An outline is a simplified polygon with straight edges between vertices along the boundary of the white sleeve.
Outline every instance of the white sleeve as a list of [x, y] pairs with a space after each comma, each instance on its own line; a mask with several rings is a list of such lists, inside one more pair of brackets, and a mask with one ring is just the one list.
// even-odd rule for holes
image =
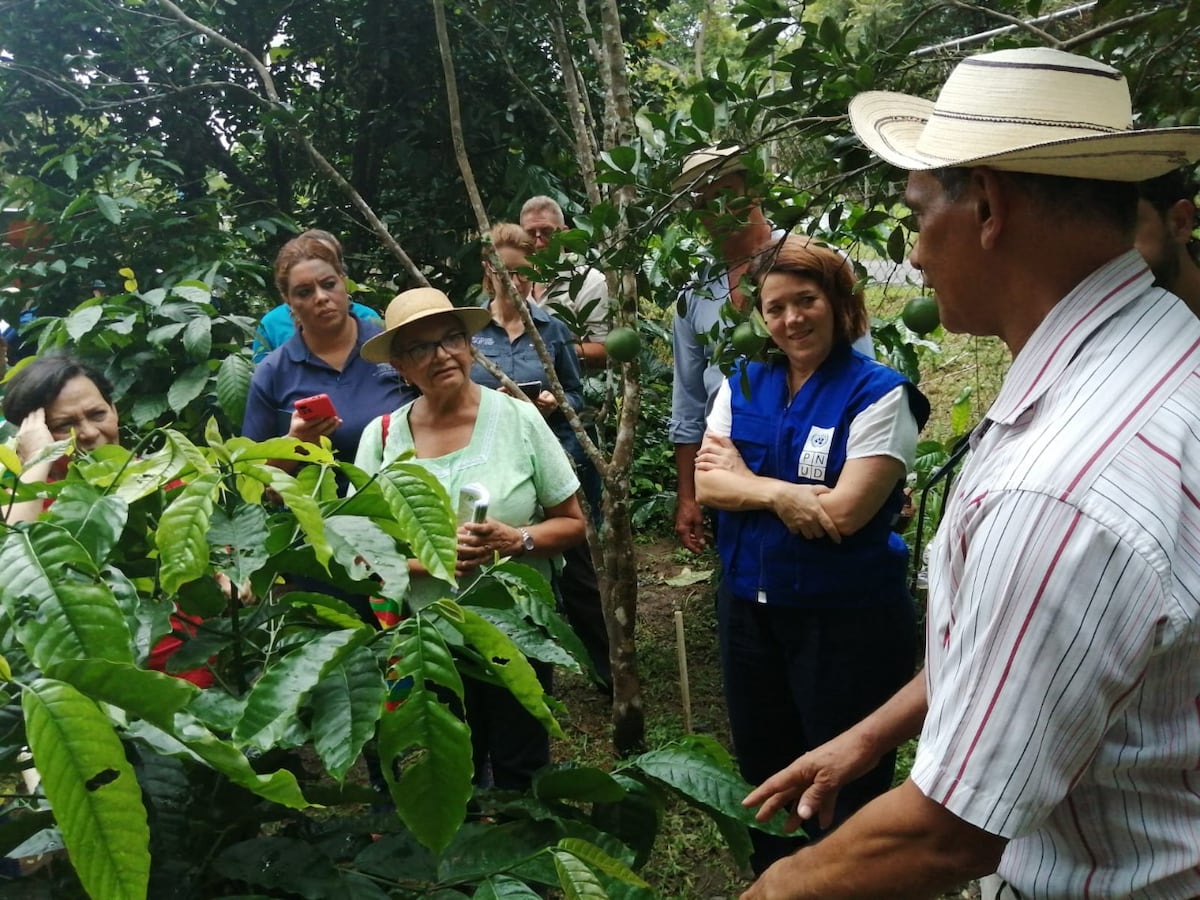
[[732, 428], [732, 417], [730, 383], [728, 379], [723, 379], [714, 397], [713, 404], [706, 421], [706, 432], [710, 432], [723, 437], [730, 437]]
[[872, 334], [868, 327], [868, 330], [857, 338], [852, 342], [852, 348], [873, 360], [876, 359], [876, 354]]
[[904, 463], [908, 470], [913, 469], [919, 427], [908, 403], [906, 386], [901, 385], [862, 411], [851, 423], [847, 446], [847, 459], [862, 458], [874, 456], [890, 456]]

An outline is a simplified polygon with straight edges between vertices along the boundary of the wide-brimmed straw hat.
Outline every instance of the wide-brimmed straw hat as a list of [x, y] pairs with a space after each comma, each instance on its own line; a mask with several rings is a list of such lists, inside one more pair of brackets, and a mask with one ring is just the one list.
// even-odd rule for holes
[[360, 355], [369, 362], [388, 363], [392, 355], [392, 342], [399, 329], [423, 319], [439, 315], [452, 315], [461, 322], [468, 336], [474, 334], [486, 326], [491, 319], [491, 313], [483, 307], [465, 308], [455, 307], [443, 292], [434, 288], [416, 288], [401, 293], [390, 302], [385, 312], [385, 330], [364, 343]]
[[679, 193], [701, 183], [708, 183], [726, 175], [747, 170], [747, 166], [742, 158], [743, 150], [739, 145], [724, 147], [710, 147], [691, 153], [685, 160], [680, 173], [672, 183], [672, 192]]
[[1128, 87], [1123, 75], [1111, 67], [1082, 56], [1046, 48], [1025, 48], [981, 54], [962, 60], [951, 73], [935, 102], [895, 92], [866, 92], [852, 99], [849, 109], [852, 128], [867, 147], [889, 163], [909, 171], [982, 165], [1009, 171], [1117, 181], [1140, 181], [1200, 159], [1200, 127], [1134, 130]]

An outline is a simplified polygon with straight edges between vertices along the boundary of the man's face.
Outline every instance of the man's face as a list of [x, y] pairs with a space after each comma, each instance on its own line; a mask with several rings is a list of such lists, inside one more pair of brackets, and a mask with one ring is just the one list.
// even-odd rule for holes
[[951, 332], [977, 334], [1000, 334], [989, 321], [983, 290], [987, 274], [978, 257], [980, 246], [973, 199], [976, 185], [969, 183], [958, 198], [951, 199], [940, 181], [929, 172], [911, 172], [908, 179], [905, 201], [916, 216], [918, 232], [910, 257], [911, 264], [921, 271], [926, 285], [935, 296], [942, 324]]
[[1173, 291], [1181, 269], [1178, 245], [1167, 218], [1145, 199], [1140, 199], [1138, 204], [1137, 225], [1133, 245], [1148, 263], [1155, 277], [1155, 284]]
[[523, 214], [520, 219], [520, 225], [528, 233], [535, 243], [536, 250], [540, 251], [547, 247], [553, 235], [557, 231], [565, 229], [565, 225], [558, 223], [552, 212], [548, 208]]
[[692, 194], [692, 204], [694, 209], [700, 212], [701, 223], [710, 234], [716, 237], [738, 230], [748, 221], [748, 212], [755, 202], [746, 192], [745, 178], [739, 171], [722, 176], [707, 184], [697, 187]]

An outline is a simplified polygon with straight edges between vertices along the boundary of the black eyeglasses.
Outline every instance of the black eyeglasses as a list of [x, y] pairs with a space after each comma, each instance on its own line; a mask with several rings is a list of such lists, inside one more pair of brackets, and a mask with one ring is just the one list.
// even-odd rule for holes
[[406, 348], [398, 349], [394, 351], [397, 356], [408, 358], [412, 363], [419, 365], [424, 363], [431, 359], [439, 347], [451, 355], [463, 351], [467, 345], [467, 335], [463, 332], [453, 332], [436, 341], [416, 343]]

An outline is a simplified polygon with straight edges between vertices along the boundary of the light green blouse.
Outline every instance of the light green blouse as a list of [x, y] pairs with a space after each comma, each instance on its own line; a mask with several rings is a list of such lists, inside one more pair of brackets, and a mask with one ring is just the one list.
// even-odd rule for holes
[[[476, 482], [490, 491], [489, 517], [517, 527], [543, 520], [543, 509], [561, 504], [576, 492], [580, 484], [570, 461], [559, 442], [534, 405], [481, 386], [480, 408], [470, 441], [465, 447], [440, 457], [409, 459], [432, 473], [447, 491], [455, 508], [461, 486]], [[409, 423], [410, 403], [392, 413], [385, 447], [382, 438], [382, 417], [374, 419], [363, 430], [354, 465], [373, 475], [405, 453], [415, 448]], [[419, 605], [447, 594], [445, 584], [429, 576], [412, 580], [413, 600]], [[542, 556], [523, 561], [551, 578], [553, 561]]]

